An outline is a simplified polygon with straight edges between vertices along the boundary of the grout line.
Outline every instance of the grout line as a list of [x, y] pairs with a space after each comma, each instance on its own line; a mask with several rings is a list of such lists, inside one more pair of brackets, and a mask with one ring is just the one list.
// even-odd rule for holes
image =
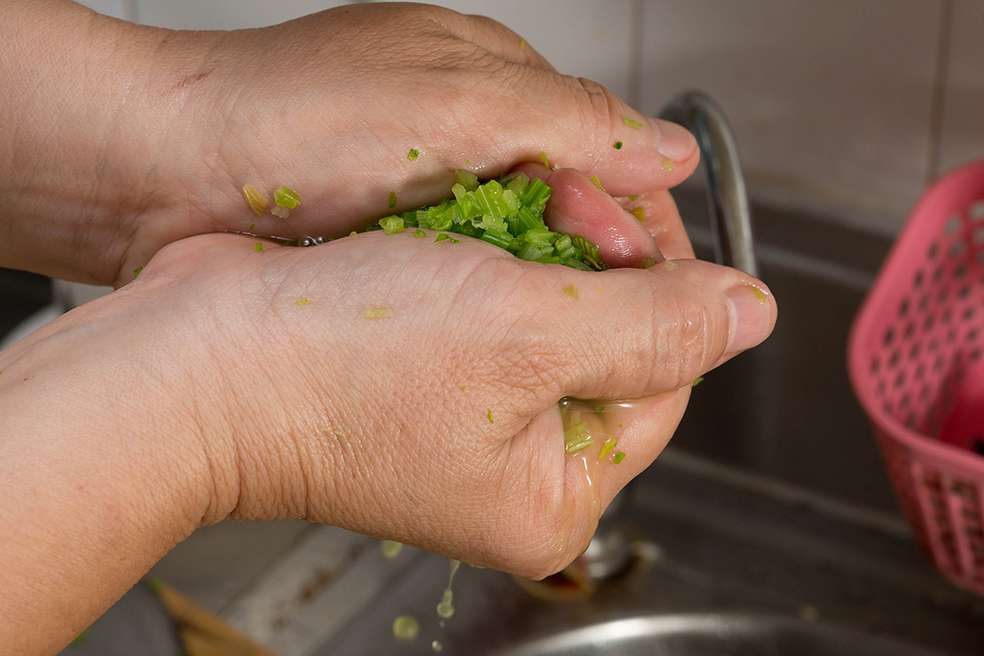
[[644, 0], [632, 0], [630, 12], [630, 19], [632, 23], [629, 30], [629, 51], [627, 101], [632, 107], [637, 107], [641, 99], [641, 77], [643, 48], [642, 50]]
[[940, 25], [937, 46], [937, 53], [932, 90], [929, 123], [929, 144], [927, 157], [926, 184], [932, 184], [940, 174], [941, 160], [941, 145], [943, 125], [945, 118], [945, 100], [949, 67], [952, 26], [954, 18], [953, 5], [953, 0], [944, 0], [941, 6]]

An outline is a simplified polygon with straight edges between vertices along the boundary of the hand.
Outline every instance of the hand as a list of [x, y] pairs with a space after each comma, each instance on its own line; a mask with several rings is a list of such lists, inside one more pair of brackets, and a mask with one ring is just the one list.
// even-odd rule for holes
[[[339, 236], [389, 212], [388, 194], [395, 191], [400, 211], [445, 197], [455, 168], [466, 168], [488, 178], [547, 153], [553, 164], [595, 174], [612, 194], [621, 196], [674, 186], [691, 174], [699, 158], [693, 137], [678, 126], [642, 116], [596, 83], [559, 74], [517, 35], [492, 20], [423, 5], [360, 4], [347, 6], [268, 28], [231, 32], [174, 32], [81, 15], [81, 8], [61, 4], [14, 3], [9, 13], [8, 66], [0, 69], [15, 97], [0, 106], [0, 123], [17, 126], [0, 137], [0, 150], [14, 153], [0, 178], [7, 182], [4, 211], [12, 217], [0, 246], [0, 264], [91, 282], [123, 284], [164, 245], [194, 234], [251, 228], [263, 234]], [[287, 220], [251, 214], [240, 192], [245, 183], [269, 192], [284, 183], [301, 193], [303, 205]], [[34, 50], [19, 41], [39, 38], [76, 45], [52, 49], [42, 75], [17, 58]], [[411, 147], [421, 151], [417, 161], [407, 160]], [[38, 13], [45, 13], [44, 30], [39, 28]]]

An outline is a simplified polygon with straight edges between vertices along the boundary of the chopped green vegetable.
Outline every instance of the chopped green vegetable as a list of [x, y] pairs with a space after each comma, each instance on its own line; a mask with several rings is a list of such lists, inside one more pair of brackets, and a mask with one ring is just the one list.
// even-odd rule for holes
[[385, 233], [389, 235], [401, 233], [405, 230], [405, 226], [404, 219], [399, 216], [392, 215], [379, 220], [379, 224]]
[[623, 117], [622, 121], [624, 125], [633, 129], [639, 129], [643, 127], [643, 123], [637, 120], [630, 117]]
[[257, 252], [263, 252], [264, 250], [264, 244], [261, 242], [256, 242], [254, 245], [254, 251]]
[[599, 404], [594, 407], [594, 411], [596, 415], [600, 416], [604, 416], [607, 410], [607, 406], [603, 404]]
[[395, 192], [391, 191], [388, 196], [388, 206], [391, 210], [396, 207], [398, 201], [397, 196]]
[[133, 269], [133, 277], [134, 279], [138, 278], [144, 268], [143, 266], [139, 266]]
[[394, 621], [392, 627], [393, 634], [397, 639], [409, 641], [415, 640], [419, 633], [419, 623], [413, 616], [407, 615], [400, 615]]
[[455, 174], [456, 182], [464, 187], [467, 191], [474, 191], [479, 185], [478, 177], [473, 173], [469, 171], [461, 169], [456, 169]]
[[765, 304], [767, 299], [767, 294], [761, 289], [757, 286], [751, 283], [747, 283], [748, 287], [750, 287], [753, 294], [756, 298], [760, 304]]
[[407, 155], [407, 159], [410, 161], [414, 161], [418, 159], [420, 152], [417, 148], [410, 148]]
[[255, 223], [251, 223], [248, 228], [248, 232], [254, 232], [256, 228], [256, 224]]
[[369, 320], [376, 320], [388, 318], [392, 315], [392, 309], [385, 306], [377, 306], [365, 309], [363, 313], [363, 318]]
[[311, 304], [311, 300], [307, 297], [302, 296], [295, 300], [295, 304], [298, 306], [306, 306]]
[[520, 49], [525, 49], [527, 45], [527, 42], [524, 40], [526, 39], [521, 38], [520, 41], [519, 45]]
[[590, 180], [595, 187], [604, 192], [607, 191], [606, 190], [602, 183], [600, 179], [597, 175], [591, 175]]
[[645, 209], [641, 206], [637, 206], [628, 211], [639, 221], [644, 223], [646, 216]]
[[242, 187], [242, 192], [247, 203], [250, 208], [257, 216], [261, 216], [267, 209], [269, 205], [269, 201], [265, 195], [252, 185], [247, 184]]
[[565, 451], [569, 454], [575, 453], [589, 446], [593, 440], [590, 430], [585, 422], [579, 418], [575, 418], [565, 428], [564, 434], [565, 442]]
[[494, 422], [493, 412], [491, 408], [488, 408], [487, 413], [487, 419], [489, 424], [495, 423]]
[[626, 455], [624, 452], [619, 451], [614, 454], [612, 461], [615, 464], [620, 464], [624, 459]]
[[350, 237], [354, 237], [358, 235], [358, 232], [354, 231], [351, 231], [348, 236]]
[[403, 544], [399, 542], [391, 540], [383, 540], [380, 546], [381, 552], [384, 557], [388, 559], [392, 559], [399, 555], [403, 548]]
[[546, 168], [551, 169], [552, 167], [550, 159], [544, 151], [539, 152], [539, 158], [541, 162]]
[[281, 186], [274, 191], [274, 201], [277, 206], [290, 210], [295, 209], [301, 205], [301, 199], [298, 193], [289, 187]]
[[636, 201], [639, 197], [640, 196], [636, 194], [632, 194], [632, 195], [627, 196], [627, 199], [632, 202]]
[[642, 266], [645, 269], [650, 269], [657, 264], [657, 260], [654, 257], [648, 256], [643, 259]]
[[443, 592], [441, 601], [436, 605], [436, 611], [439, 617], [446, 620], [452, 618], [455, 612], [453, 601], [453, 592], [450, 588], [446, 588]]
[[272, 208], [270, 212], [272, 215], [284, 220], [289, 219], [290, 211], [288, 208], [277, 205]]
[[702, 376], [698, 376], [692, 383], [692, 387], [696, 387], [704, 381], [704, 377]]
[[619, 150], [621, 150], [623, 146], [623, 142], [621, 141], [615, 141], [613, 145], [614, 149]]
[[661, 160], [661, 166], [662, 170], [669, 173], [673, 171], [675, 167], [674, 162], [669, 159], [665, 158]]
[[618, 439], [615, 437], [609, 437], [603, 444], [598, 454], [598, 460], [604, 460], [611, 454], [618, 442]]
[[419, 228], [418, 228], [414, 231], [413, 236], [416, 238], [423, 238], [427, 236], [427, 233], [423, 230]]
[[564, 286], [562, 290], [565, 295], [570, 298], [576, 300], [579, 298], [579, 294], [578, 290], [576, 286], [572, 284]]

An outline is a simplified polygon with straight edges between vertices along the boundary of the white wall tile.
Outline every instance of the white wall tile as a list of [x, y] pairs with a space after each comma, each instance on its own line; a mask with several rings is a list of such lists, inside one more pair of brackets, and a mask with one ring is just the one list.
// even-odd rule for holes
[[438, 0], [434, 3], [468, 14], [482, 14], [498, 20], [522, 36], [563, 73], [590, 78], [604, 84], [623, 97], [628, 93], [630, 69], [630, 38], [633, 2], [629, 0]]
[[707, 91], [721, 103], [736, 128], [752, 195], [775, 203], [802, 206], [888, 233], [896, 231], [923, 187], [927, 171], [932, 86], [942, 4], [923, 0], [813, 2], [780, 0], [746, 0], [740, 3], [709, 0], [646, 1], [643, 16], [642, 107], [653, 113], [675, 92], [693, 86]]
[[81, 4], [99, 13], [121, 19], [132, 20], [132, 12], [135, 5], [135, 0], [76, 0]]
[[944, 107], [940, 151], [941, 172], [975, 159], [984, 159], [984, 4], [979, 0], [957, 0], [954, 6], [944, 101]]
[[346, 4], [343, 0], [137, 0], [136, 20], [140, 23], [177, 29], [233, 29], [271, 25], [326, 9]]

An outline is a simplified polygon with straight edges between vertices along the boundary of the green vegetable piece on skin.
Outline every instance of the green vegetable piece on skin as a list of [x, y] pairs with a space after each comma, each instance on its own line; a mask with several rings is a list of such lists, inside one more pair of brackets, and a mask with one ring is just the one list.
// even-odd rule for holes
[[414, 231], [413, 236], [416, 238], [423, 238], [427, 236], [427, 233], [423, 230], [419, 228], [418, 228]]
[[295, 209], [301, 205], [301, 199], [298, 193], [289, 187], [281, 186], [274, 191], [274, 202], [279, 207], [291, 210]]
[[475, 174], [463, 169], [457, 169], [455, 172], [456, 183], [461, 185], [466, 191], [473, 191], [478, 188], [479, 184], [478, 178]]
[[621, 150], [623, 146], [623, 142], [621, 141], [615, 141], [613, 145], [614, 149], [619, 150]]
[[395, 192], [391, 191], [388, 196], [388, 209], [392, 209], [396, 207], [398, 201], [397, 196]]
[[392, 559], [396, 557], [402, 552], [403, 544], [397, 541], [389, 540], [383, 540], [381, 543], [380, 548], [382, 555], [387, 559]]
[[642, 128], [644, 124], [637, 120], [630, 117], [622, 117], [623, 124], [630, 128], [634, 129], [638, 129]]
[[619, 451], [614, 454], [612, 461], [615, 464], [620, 464], [624, 459], [626, 455], [624, 452]]
[[133, 269], [133, 279], [137, 279], [142, 272], [144, 268], [143, 266], [139, 266]]
[[393, 623], [392, 628], [393, 635], [398, 639], [408, 641], [412, 641], [418, 636], [420, 628], [419, 623], [413, 616], [407, 615], [401, 615], [396, 618]]
[[420, 151], [416, 148], [410, 148], [407, 155], [407, 159], [410, 161], [414, 161], [418, 159], [420, 155]]
[[256, 242], [254, 245], [254, 251], [257, 252], [263, 252], [264, 250], [264, 244], [261, 242]]
[[692, 387], [695, 387], [699, 385], [704, 381], [704, 377], [702, 376], [698, 376], [692, 383]]
[[398, 216], [391, 216], [385, 217], [378, 222], [380, 226], [387, 235], [397, 234], [403, 232], [405, 229], [404, 219]]
[[487, 413], [487, 419], [489, 424], [493, 424], [494, 422], [493, 412], [491, 408], [488, 408]]
[[603, 444], [600, 450], [598, 455], [598, 459], [603, 461], [611, 454], [618, 442], [618, 439], [614, 437], [609, 437]]
[[573, 420], [565, 429], [564, 433], [565, 441], [565, 451], [569, 454], [574, 454], [588, 447], [593, 441], [593, 437], [586, 423], [582, 420], [578, 418]]

